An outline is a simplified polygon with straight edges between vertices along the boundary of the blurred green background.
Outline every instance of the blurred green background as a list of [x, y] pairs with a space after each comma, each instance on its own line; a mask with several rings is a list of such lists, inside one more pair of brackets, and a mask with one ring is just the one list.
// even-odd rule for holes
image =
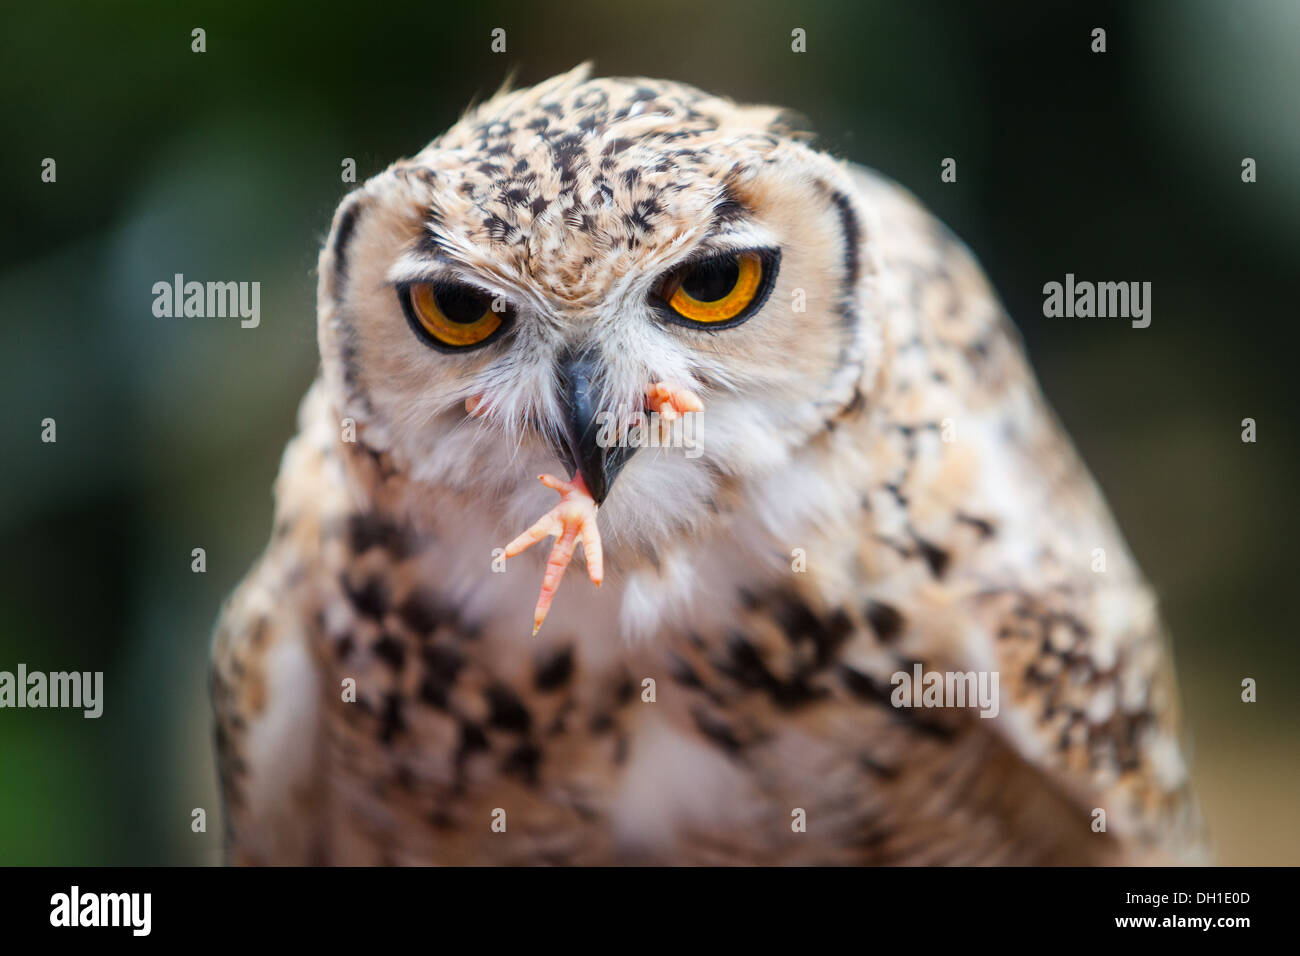
[[[91, 3], [7, 4], [0, 18], [0, 89], [5, 227], [0, 237], [0, 669], [105, 671], [104, 717], [89, 721], [68, 710], [0, 710], [0, 863], [217, 863], [220, 841], [206, 696], [206, 653], [216, 609], [269, 537], [272, 480], [300, 398], [315, 370], [313, 262], [339, 197], [341, 159], [355, 157], [361, 179], [419, 148], [513, 70], [528, 85], [591, 57], [602, 74], [667, 76], [748, 101], [776, 102], [807, 114], [830, 150], [888, 173], [916, 192], [976, 250], [1024, 333], [1045, 389], [1089, 462], [1159, 593], [1173, 632], [1203, 803], [1222, 863], [1298, 863], [1297, 652], [1286, 603], [1294, 595], [1297, 463], [1291, 329], [1300, 234], [1299, 5], [1283, 0], [1060, 4], [932, 2], [632, 2], [363, 4]], [[1082, 279], [1152, 281], [1153, 326], [1136, 331], [1120, 320], [1042, 318], [1042, 284], [1070, 272]], [[262, 282], [261, 327], [244, 331], [235, 319], [155, 319], [151, 286], [180, 272], [191, 278]], [[1240, 703], [1240, 680], [1258, 680], [1259, 703]], [[1258, 419], [1258, 444], [1240, 442], [1242, 418]], [[939, 162], [958, 159], [958, 183], [940, 183]], [[1241, 183], [1240, 161], [1257, 159], [1259, 183]], [[1108, 53], [1090, 53], [1090, 31], [1107, 29]], [[191, 573], [191, 548], [207, 549], [207, 574]], [[208, 832], [190, 832], [192, 808], [208, 809]], [[507, 54], [488, 51], [494, 27], [507, 29]], [[39, 441], [43, 418], [57, 419], [57, 444]], [[190, 52], [192, 28], [207, 30], [207, 53]], [[807, 30], [807, 53], [790, 52], [792, 28]], [[57, 183], [40, 181], [43, 158], [57, 159]]]

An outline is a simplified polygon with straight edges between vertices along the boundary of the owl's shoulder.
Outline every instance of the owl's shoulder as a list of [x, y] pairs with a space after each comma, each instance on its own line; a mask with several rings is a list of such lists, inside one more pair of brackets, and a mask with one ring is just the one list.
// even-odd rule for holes
[[971, 251], [902, 187], [867, 169], [852, 170], [877, 279], [870, 292], [881, 327], [879, 371], [866, 384], [857, 421], [827, 439], [858, 464], [862, 519], [859, 587], [849, 604], [865, 603], [890, 622], [896, 654], [939, 672], [985, 672], [1000, 678], [1000, 713], [975, 725], [993, 735], [1072, 800], [1085, 830], [1092, 810], [1106, 809], [1111, 832], [1136, 853], [1197, 844], [1197, 815], [1190, 797], [1167, 640], [1152, 591], [1126, 546], [1105, 501], [1035, 380], [1017, 330]]
[[319, 851], [310, 824], [313, 804], [318, 798], [319, 641], [327, 605], [320, 583], [329, 579], [329, 542], [335, 534], [345, 499], [333, 441], [335, 433], [322, 386], [318, 383], [308, 392], [300, 410], [298, 434], [287, 444], [275, 486], [275, 520], [271, 539], [263, 553], [221, 607], [213, 638], [209, 676], [214, 707], [219, 780], [225, 800], [227, 854], [235, 862], [286, 861], [310, 862]]

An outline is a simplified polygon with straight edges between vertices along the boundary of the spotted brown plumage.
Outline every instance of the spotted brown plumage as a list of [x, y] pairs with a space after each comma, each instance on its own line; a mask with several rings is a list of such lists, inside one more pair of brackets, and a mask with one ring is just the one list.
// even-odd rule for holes
[[[584, 67], [532, 88], [498, 94], [410, 159], [397, 163], [343, 199], [321, 256], [317, 317], [323, 371], [307, 395], [277, 480], [275, 530], [266, 552], [223, 609], [214, 644], [213, 695], [230, 859], [248, 863], [1081, 863], [1195, 859], [1201, 848], [1165, 641], [1153, 599], [1096, 489], [1038, 391], [1010, 323], [968, 250], [894, 183], [816, 151], [777, 108], [744, 107], [673, 82], [590, 78]], [[567, 581], [538, 636], [529, 634], [545, 555], [528, 551], [503, 562], [503, 545], [555, 503], [536, 475], [567, 468], [608, 481], [596, 520], [604, 541], [605, 582]], [[781, 265], [752, 315], [718, 330], [665, 321], [654, 291], [685, 264], [750, 251]], [[700, 447], [642, 448], [612, 461], [574, 432], [574, 356], [582, 357], [583, 412], [639, 410], [659, 386], [699, 397]], [[419, 283], [455, 284], [507, 303], [507, 325], [477, 348], [421, 341], [403, 314], [401, 291]], [[998, 673], [1000, 710], [896, 707], [894, 674], [922, 670]]]

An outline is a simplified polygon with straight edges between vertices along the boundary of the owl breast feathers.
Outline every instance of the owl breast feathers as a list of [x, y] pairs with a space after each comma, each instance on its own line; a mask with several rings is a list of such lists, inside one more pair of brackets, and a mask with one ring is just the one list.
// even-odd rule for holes
[[319, 261], [318, 334], [322, 363], [280, 467], [271, 543], [222, 610], [212, 654], [216, 736], [230, 860], [248, 863], [760, 863], [1119, 863], [1197, 859], [1201, 848], [1164, 633], [1151, 594], [1091, 480], [1040, 394], [1010, 323], [969, 251], [895, 183], [817, 151], [780, 109], [741, 106], [673, 82], [592, 78], [583, 66], [532, 88], [498, 93], [409, 160], [398, 162], [343, 199]]

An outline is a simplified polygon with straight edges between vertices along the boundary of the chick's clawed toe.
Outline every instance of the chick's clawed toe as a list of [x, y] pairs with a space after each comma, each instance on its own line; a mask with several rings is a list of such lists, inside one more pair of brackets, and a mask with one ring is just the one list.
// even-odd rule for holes
[[[603, 577], [603, 553], [597, 518], [598, 507], [580, 473], [567, 481], [545, 473], [538, 478], [546, 486], [560, 493], [561, 501], [526, 531], [508, 544], [504, 552], [507, 558], [514, 557], [552, 534], [557, 539], [551, 550], [534, 615], [533, 635], [537, 633], [546, 618], [558, 587], [580, 541], [583, 548], [590, 580], [599, 588]], [[691, 390], [656, 381], [646, 387], [646, 409], [658, 414], [663, 423], [670, 423], [686, 413], [703, 411], [703, 403]], [[466, 410], [472, 417], [483, 413], [483, 396], [476, 396], [466, 401]]]
[[539, 476], [540, 482], [561, 494], [561, 501], [530, 528], [508, 544], [504, 552], [507, 558], [514, 557], [547, 536], [554, 535], [557, 539], [551, 550], [534, 616], [533, 635], [537, 633], [546, 617], [561, 580], [572, 558], [578, 541], [582, 543], [590, 579], [598, 588], [603, 578], [603, 553], [597, 521], [598, 507], [579, 474], [567, 481], [548, 474]]
[[656, 412], [665, 420], [671, 421], [686, 413], [703, 411], [702, 401], [689, 389], [671, 385], [665, 382], [657, 382], [646, 386], [647, 406], [651, 411]]

